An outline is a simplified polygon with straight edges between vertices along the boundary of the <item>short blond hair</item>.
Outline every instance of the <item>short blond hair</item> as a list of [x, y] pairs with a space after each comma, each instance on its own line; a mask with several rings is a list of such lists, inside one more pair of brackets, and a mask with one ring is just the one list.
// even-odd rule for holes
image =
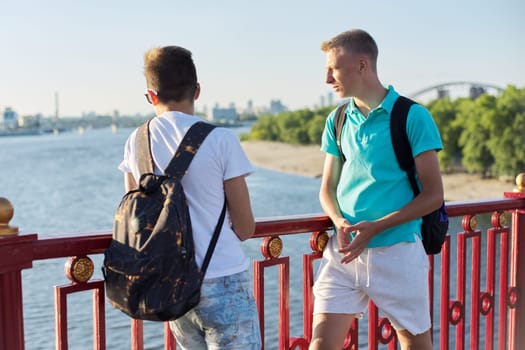
[[374, 64], [377, 62], [378, 52], [377, 44], [370, 34], [363, 30], [359, 29], [353, 29], [341, 33], [334, 37], [321, 43], [321, 49], [324, 53], [337, 48], [342, 48], [349, 53], [359, 54], [363, 54], [368, 56]]

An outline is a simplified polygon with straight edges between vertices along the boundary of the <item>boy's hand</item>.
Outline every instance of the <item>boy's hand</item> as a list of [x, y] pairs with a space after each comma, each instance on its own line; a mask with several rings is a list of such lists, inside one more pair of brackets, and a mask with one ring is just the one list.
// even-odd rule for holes
[[347, 246], [350, 242], [350, 235], [348, 234], [352, 231], [349, 230], [350, 224], [345, 218], [339, 218], [338, 220], [334, 222], [334, 225], [336, 229], [336, 235], [339, 249], [340, 249]]
[[340, 247], [339, 252], [346, 255], [341, 259], [341, 263], [345, 264], [350, 262], [359, 256], [367, 246], [369, 242], [377, 233], [377, 225], [373, 222], [363, 221], [355, 225], [350, 225], [344, 229], [348, 231], [347, 238], [350, 232], [355, 232], [356, 234], [352, 241]]

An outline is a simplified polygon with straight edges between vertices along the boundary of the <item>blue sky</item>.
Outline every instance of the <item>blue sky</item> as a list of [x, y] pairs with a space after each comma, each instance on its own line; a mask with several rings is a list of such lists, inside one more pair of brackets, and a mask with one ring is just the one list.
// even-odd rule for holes
[[271, 99], [279, 99], [291, 109], [311, 107], [331, 89], [324, 82], [325, 55], [319, 49], [320, 43], [347, 29], [361, 28], [370, 32], [379, 45], [378, 73], [383, 84], [392, 84], [400, 93], [409, 94], [426, 87], [451, 81], [472, 81], [492, 84], [504, 87], [508, 84], [525, 87], [525, 3], [521, 0], [478, 1], [468, 0], [414, 1], [405, 0], [387, 1], [347, 1], [270, 0], [266, 1], [232, 0], [153, 1], [117, 0], [1, 0], [0, 8], [0, 111], [8, 105], [21, 114], [54, 114], [54, 94], [58, 91], [61, 116], [79, 115], [84, 112], [111, 113], [117, 109], [122, 114], [147, 113], [152, 111], [144, 99], [143, 54], [148, 48], [164, 45], [180, 45], [192, 50], [203, 92], [196, 107], [226, 106], [232, 102], [243, 108], [251, 98], [255, 106], [268, 105]]

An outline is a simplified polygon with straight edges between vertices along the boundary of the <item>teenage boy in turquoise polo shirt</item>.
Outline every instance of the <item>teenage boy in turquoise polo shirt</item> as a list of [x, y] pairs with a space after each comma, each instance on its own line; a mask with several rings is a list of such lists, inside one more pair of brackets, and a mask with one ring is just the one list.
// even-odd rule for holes
[[428, 292], [428, 259], [421, 242], [421, 217], [439, 208], [443, 200], [443, 189], [437, 153], [442, 147], [439, 132], [428, 110], [419, 105], [413, 105], [408, 114], [406, 131], [412, 148], [421, 192], [415, 199], [406, 173], [399, 167], [390, 138], [390, 116], [393, 106], [399, 95], [392, 87], [385, 88], [379, 80], [376, 67], [378, 50], [374, 40], [366, 31], [354, 29], [340, 34], [322, 44], [321, 49], [327, 54], [326, 81], [341, 98], [351, 97], [346, 113], [346, 118], [341, 137], [341, 148], [346, 159], [343, 163], [335, 140], [334, 111], [328, 116], [320, 148], [326, 153], [319, 197], [323, 209], [333, 222], [336, 231], [325, 248], [314, 289], [315, 295], [313, 333], [310, 349], [338, 349], [342, 347], [345, 337], [354, 318], [361, 317], [371, 299], [388, 318], [396, 330], [402, 349], [432, 349], [430, 330], [431, 325]]

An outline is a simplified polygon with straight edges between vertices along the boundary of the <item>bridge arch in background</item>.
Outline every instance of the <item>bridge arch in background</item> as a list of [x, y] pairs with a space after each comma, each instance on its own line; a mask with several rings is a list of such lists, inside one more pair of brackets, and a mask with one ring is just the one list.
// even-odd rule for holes
[[455, 82], [448, 82], [435, 85], [425, 88], [408, 95], [406, 97], [419, 101], [429, 101], [438, 98], [443, 98], [448, 97], [452, 98], [461, 97], [469, 97], [474, 99], [485, 93], [496, 95], [501, 94], [504, 90], [504, 88], [491, 84], [476, 82], [459, 81]]

